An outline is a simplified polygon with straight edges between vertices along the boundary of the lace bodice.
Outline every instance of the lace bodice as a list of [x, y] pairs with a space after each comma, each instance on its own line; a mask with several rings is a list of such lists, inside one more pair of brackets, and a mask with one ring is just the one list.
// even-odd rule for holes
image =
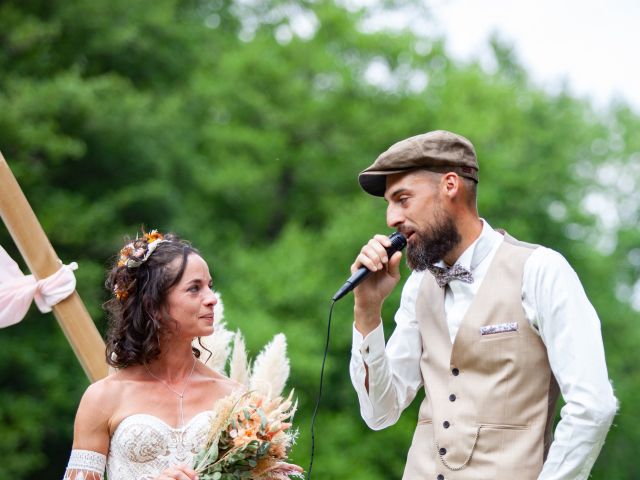
[[125, 418], [117, 427], [111, 439], [109, 453], [107, 459], [107, 476], [109, 480], [152, 479], [168, 467], [179, 464], [191, 465], [193, 458], [205, 445], [208, 435], [213, 413], [208, 410], [195, 415], [183, 428], [173, 428], [157, 417], [146, 414], [136, 414]]
[[[126, 417], [118, 426], [112, 436], [106, 463], [107, 480], [149, 480], [156, 477], [167, 468], [180, 464], [191, 466], [194, 456], [205, 446], [209, 433], [213, 411], [204, 411], [196, 415], [182, 428], [172, 428], [159, 418], [148, 414], [136, 414]], [[94, 452], [73, 450], [64, 479], [79, 480], [101, 479], [104, 471], [105, 456]]]

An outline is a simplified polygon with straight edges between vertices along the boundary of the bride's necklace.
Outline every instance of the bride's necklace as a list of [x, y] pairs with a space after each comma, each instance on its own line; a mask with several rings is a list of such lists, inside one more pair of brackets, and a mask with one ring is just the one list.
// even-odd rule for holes
[[194, 355], [193, 364], [191, 370], [189, 374], [181, 391], [180, 392], [176, 390], [163, 380], [151, 372], [147, 365], [143, 364], [150, 376], [162, 383], [165, 387], [178, 396], [179, 400], [179, 405], [180, 423], [179, 428], [184, 428], [184, 413], [183, 404], [184, 394], [186, 390], [193, 373], [195, 369], [196, 362], [196, 358]]

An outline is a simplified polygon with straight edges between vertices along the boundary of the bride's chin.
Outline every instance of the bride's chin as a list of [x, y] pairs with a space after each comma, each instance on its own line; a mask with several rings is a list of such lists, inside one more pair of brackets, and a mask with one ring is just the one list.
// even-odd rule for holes
[[198, 336], [203, 337], [209, 336], [213, 334], [215, 329], [214, 330], [213, 324], [212, 326], [208, 326], [202, 329], [202, 331], [200, 335]]

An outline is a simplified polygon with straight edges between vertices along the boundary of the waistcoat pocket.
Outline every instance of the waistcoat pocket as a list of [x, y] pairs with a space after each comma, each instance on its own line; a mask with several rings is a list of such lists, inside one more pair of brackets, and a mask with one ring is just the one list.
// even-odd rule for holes
[[487, 342], [517, 338], [520, 336], [520, 332], [516, 330], [508, 331], [496, 333], [481, 335], [480, 342]]
[[497, 429], [520, 430], [528, 430], [530, 429], [529, 425], [509, 424], [499, 423], [501, 424], [495, 423], [477, 423], [475, 424], [483, 429], [481, 430], [490, 429]]

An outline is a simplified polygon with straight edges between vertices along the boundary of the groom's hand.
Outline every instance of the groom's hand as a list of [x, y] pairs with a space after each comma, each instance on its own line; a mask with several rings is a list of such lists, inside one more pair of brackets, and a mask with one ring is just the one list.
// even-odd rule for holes
[[365, 336], [379, 325], [381, 318], [381, 308], [386, 298], [397, 284], [400, 278], [399, 266], [402, 256], [402, 252], [396, 252], [389, 258], [385, 249], [391, 246], [391, 242], [388, 236], [378, 234], [373, 237], [361, 250], [351, 267], [352, 274], [363, 266], [372, 272], [360, 285], [354, 289], [354, 296], [355, 300], [354, 311], [355, 324], [358, 331]]

